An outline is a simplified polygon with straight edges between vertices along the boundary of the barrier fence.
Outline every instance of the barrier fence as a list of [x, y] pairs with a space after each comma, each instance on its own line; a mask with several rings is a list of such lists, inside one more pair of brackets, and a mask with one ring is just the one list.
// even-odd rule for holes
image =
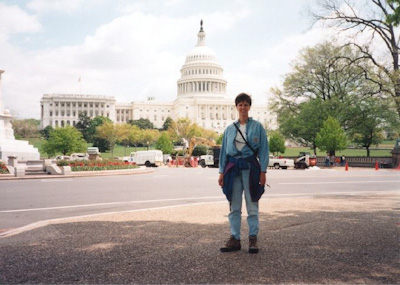
[[[392, 158], [391, 156], [379, 157], [357, 157], [347, 156], [349, 157], [345, 157], [349, 167], [375, 167], [377, 162], [378, 162], [379, 169], [380, 168], [390, 168], [397, 167], [393, 165]], [[325, 156], [317, 156], [317, 166], [325, 166]], [[334, 166], [344, 166], [339, 163], [335, 163]], [[289, 158], [295, 159], [298, 157], [286, 157]], [[336, 157], [340, 159], [340, 156]]]

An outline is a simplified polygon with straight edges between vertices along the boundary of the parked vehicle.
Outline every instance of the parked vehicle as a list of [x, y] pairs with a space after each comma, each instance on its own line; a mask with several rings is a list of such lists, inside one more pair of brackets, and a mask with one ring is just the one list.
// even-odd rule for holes
[[70, 156], [58, 155], [57, 157], [56, 155], [56, 160], [70, 160]]
[[289, 167], [293, 167], [295, 166], [294, 161], [293, 159], [281, 158], [275, 158], [271, 155], [270, 154], [269, 159], [268, 167], [272, 167], [276, 169], [283, 168], [281, 169], [286, 169]]
[[72, 153], [70, 156], [70, 160], [89, 160], [89, 155], [86, 153]]
[[[193, 137], [190, 139], [189, 146], [187, 152], [185, 156], [185, 160], [184, 164], [187, 168], [191, 166], [190, 162], [191, 156], [192, 158], [193, 151], [196, 145], [203, 145], [207, 146], [212, 147], [212, 149], [218, 148], [219, 150], [220, 146], [215, 143], [216, 142], [212, 140], [199, 137]], [[204, 155], [200, 156], [199, 164], [203, 167], [210, 166], [210, 167], [216, 163], [217, 167], [219, 161], [215, 162], [213, 158], [213, 157], [210, 156], [211, 154], [207, 155]], [[219, 152], [218, 154], [218, 159], [219, 157]]]
[[315, 166], [316, 164], [316, 156], [312, 155], [311, 156], [309, 152], [301, 152], [300, 151], [299, 156], [296, 160], [295, 158], [295, 164], [294, 166], [297, 170], [298, 168], [303, 169], [307, 168], [311, 166]]
[[126, 156], [121, 159], [125, 162], [136, 163], [135, 160], [135, 156], [136, 152], [132, 152], [131, 151], [130, 156]]
[[199, 165], [200, 165], [204, 168], [208, 166], [209, 167], [219, 167], [219, 158], [221, 146], [217, 145], [214, 145], [208, 152], [208, 154], [200, 156]]
[[161, 150], [149, 150], [145, 151], [139, 151], [131, 153], [128, 160], [127, 161], [136, 163], [138, 165], [145, 165], [146, 167], [157, 166], [161, 166], [163, 163], [163, 154]]

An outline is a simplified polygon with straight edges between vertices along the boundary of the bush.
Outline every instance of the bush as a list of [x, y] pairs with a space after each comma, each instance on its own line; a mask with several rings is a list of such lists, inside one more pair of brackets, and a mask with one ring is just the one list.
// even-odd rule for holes
[[58, 160], [57, 162], [57, 166], [68, 166], [70, 162], [71, 161], [65, 160]]
[[0, 163], [0, 174], [9, 174], [9, 172], [5, 164], [1, 162]]
[[207, 154], [207, 149], [209, 149], [205, 146], [203, 145], [199, 145], [195, 147], [192, 154], [194, 156], [198, 156]]
[[71, 161], [59, 160], [61, 161], [57, 161], [57, 165], [60, 166], [70, 166], [72, 171], [95, 171], [108, 170], [129, 169], [133, 169], [139, 167], [133, 163], [126, 162], [119, 160], [113, 160], [91, 161]]

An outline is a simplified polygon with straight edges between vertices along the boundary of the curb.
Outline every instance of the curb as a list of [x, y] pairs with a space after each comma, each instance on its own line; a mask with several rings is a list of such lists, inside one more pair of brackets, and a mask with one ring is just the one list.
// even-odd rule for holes
[[0, 175], [0, 180], [10, 180], [33, 179], [46, 179], [63, 178], [82, 177], [101, 176], [122, 175], [141, 174], [154, 172], [154, 170], [150, 168], [143, 166], [139, 167], [141, 168], [130, 169], [110, 170], [90, 171], [86, 171], [72, 172], [68, 175], [26, 175], [21, 177], [17, 177], [12, 174], [4, 174]]

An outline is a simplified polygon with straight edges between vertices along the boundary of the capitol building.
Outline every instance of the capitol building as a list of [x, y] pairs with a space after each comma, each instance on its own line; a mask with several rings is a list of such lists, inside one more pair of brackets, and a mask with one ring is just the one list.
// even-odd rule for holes
[[[89, 117], [102, 116], [110, 118], [114, 123], [126, 123], [130, 120], [147, 119], [153, 123], [156, 128], [161, 128], [168, 117], [175, 121], [181, 118], [186, 118], [204, 128], [214, 130], [219, 133], [223, 132], [225, 128], [237, 118], [237, 113], [234, 103], [234, 99], [237, 94], [229, 97], [226, 92], [227, 82], [224, 77], [223, 68], [218, 61], [216, 54], [211, 48], [206, 45], [205, 39], [206, 35], [201, 21], [200, 29], [196, 46], [187, 53], [186, 60], [180, 71], [181, 75], [177, 82], [177, 98], [172, 102], [157, 102], [152, 96], [145, 101], [136, 101], [128, 103], [117, 102], [113, 96], [80, 95], [72, 94], [44, 94], [41, 100], [41, 127], [44, 128], [49, 125], [55, 127], [74, 125], [78, 122], [79, 113], [86, 111]], [[273, 126], [272, 116], [268, 116], [267, 106], [258, 106], [253, 104], [250, 113], [253, 118], [268, 126]]]

